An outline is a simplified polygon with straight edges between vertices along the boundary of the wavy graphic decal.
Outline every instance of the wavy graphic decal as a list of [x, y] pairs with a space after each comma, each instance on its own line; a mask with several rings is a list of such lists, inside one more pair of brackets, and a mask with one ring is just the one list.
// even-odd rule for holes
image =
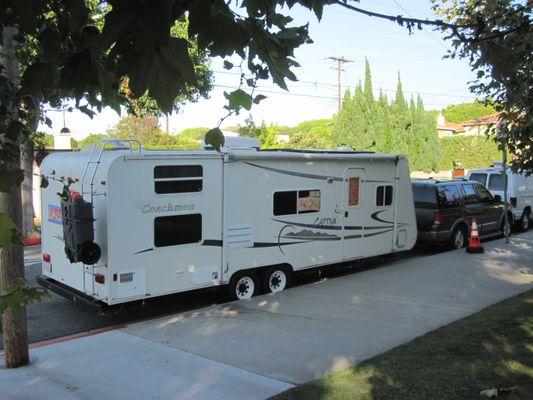
[[244, 161], [244, 163], [257, 168], [263, 169], [282, 174], [286, 175], [295, 176], [312, 179], [323, 180], [332, 179], [335, 181], [342, 182], [344, 179], [340, 177], [336, 177], [319, 175], [305, 173], [293, 171], [289, 171], [276, 168], [263, 166], [255, 164], [250, 162]]

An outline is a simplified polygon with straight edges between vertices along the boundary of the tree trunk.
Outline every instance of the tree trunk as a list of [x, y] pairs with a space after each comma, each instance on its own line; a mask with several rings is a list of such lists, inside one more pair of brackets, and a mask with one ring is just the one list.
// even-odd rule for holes
[[34, 152], [33, 143], [29, 139], [21, 145], [21, 167], [24, 172], [24, 179], [21, 185], [22, 216], [22, 227], [21, 231], [24, 238], [29, 237], [27, 236], [34, 231], [34, 220], [35, 214], [33, 204], [33, 164]]
[[[29, 364], [29, 358], [27, 334], [26, 314], [25, 306], [16, 310], [8, 307], [4, 312], [2, 317], [3, 341], [5, 352], [5, 366], [8, 368], [15, 368]], [[15, 245], [9, 250], [2, 248], [0, 258], [2, 282], [3, 288], [16, 283], [24, 279], [24, 272], [23, 249], [22, 245]], [[0, 212], [6, 213], [12, 220], [19, 230], [22, 224], [21, 209], [21, 196], [19, 187], [14, 187], [10, 193], [0, 193]]]
[[[3, 312], [2, 320], [5, 364], [7, 368], [14, 368], [26, 365], [29, 363], [26, 317], [25, 307], [13, 308], [9, 307]], [[2, 248], [0, 252], [0, 294], [5, 293], [3, 289], [24, 279], [24, 269], [23, 250], [22, 246], [14, 244], [10, 249]], [[18, 87], [19, 71], [15, 53], [15, 44], [14, 37], [17, 29], [10, 27], [6, 27], [3, 32], [2, 45], [0, 56], [5, 69], [5, 76], [14, 87]], [[21, 190], [20, 185], [16, 185], [6, 193], [0, 193], [0, 213], [6, 213], [12, 220], [19, 232], [22, 226], [22, 217]], [[20, 168], [20, 152], [17, 156], [3, 161], [11, 163], [13, 167]], [[13, 107], [10, 114], [13, 119], [18, 118], [18, 107]], [[9, 140], [4, 136], [0, 135], [0, 140]], [[14, 143], [19, 145], [20, 141]]]

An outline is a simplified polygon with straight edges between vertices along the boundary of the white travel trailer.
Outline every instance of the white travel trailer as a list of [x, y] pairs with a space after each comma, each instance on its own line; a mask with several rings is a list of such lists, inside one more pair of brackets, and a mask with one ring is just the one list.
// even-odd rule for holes
[[[278, 292], [290, 284], [291, 272], [410, 249], [415, 245], [417, 232], [407, 158], [401, 156], [351, 151], [294, 151], [228, 147], [219, 152], [212, 150], [186, 151], [144, 151], [138, 146], [109, 150], [107, 141], [88, 151], [53, 154], [45, 158], [41, 168], [44, 176], [53, 177], [42, 191], [42, 241], [43, 263], [41, 285], [72, 298], [82, 298], [105, 306], [226, 284], [235, 299], [247, 298], [261, 291]], [[94, 216], [94, 240], [99, 250], [91, 265], [70, 261], [66, 254], [61, 200], [58, 194], [63, 188], [60, 178], [76, 181], [70, 187], [72, 194], [92, 204]]]
[[[507, 190], [507, 200], [511, 205], [514, 219], [521, 230], [525, 231], [529, 228], [531, 219], [533, 216], [533, 176], [527, 177], [525, 174], [508, 172], [507, 177], [508, 181]], [[498, 195], [502, 200], [504, 197], [504, 177], [502, 173], [502, 163], [494, 163], [494, 167], [472, 170], [468, 172], [468, 179], [477, 181], [486, 186], [493, 195]]]

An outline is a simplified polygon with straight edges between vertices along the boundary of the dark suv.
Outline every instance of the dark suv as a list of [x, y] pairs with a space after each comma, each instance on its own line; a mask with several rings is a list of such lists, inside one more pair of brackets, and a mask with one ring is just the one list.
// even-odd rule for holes
[[[508, 227], [504, 221], [504, 206], [499, 196], [493, 197], [489, 191], [481, 184], [475, 181], [459, 180], [440, 181], [429, 179], [412, 181], [413, 195], [416, 213], [419, 241], [448, 245], [453, 248], [461, 248], [466, 244], [473, 218], [476, 218], [478, 228], [480, 236], [484, 236], [496, 234], [505, 234]], [[509, 213], [510, 223], [512, 223], [512, 213]]]

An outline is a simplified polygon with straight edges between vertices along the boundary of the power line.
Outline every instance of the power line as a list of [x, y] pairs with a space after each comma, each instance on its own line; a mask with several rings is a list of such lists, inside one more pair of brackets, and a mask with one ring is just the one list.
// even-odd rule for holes
[[[453, 95], [445, 93], [433, 93], [429, 92], [409, 91], [404, 91], [404, 93], [411, 94], [417, 94], [431, 96], [438, 96], [454, 98], [465, 99], [476, 99], [476, 96], [465, 96]], [[316, 86], [322, 86], [335, 87], [338, 85], [326, 82], [314, 81], [299, 80], [294, 83], [303, 83], [310, 84]], [[213, 73], [218, 73], [232, 75], [240, 75], [239, 73], [228, 71], [220, 71], [214, 70]], [[396, 92], [396, 89], [380, 89], [386, 92]], [[345, 84], [344, 86], [353, 90], [356, 87], [353, 85]], [[232, 88], [231, 86], [227, 88]], [[283, 93], [282, 91], [278, 93]]]
[[[449, 48], [441, 41], [436, 38], [428, 31], [423, 27], [421, 27], [424, 33], [426, 33], [429, 37], [435, 41], [440, 45], [447, 50], [449, 50]], [[410, 17], [412, 17], [408, 10], [405, 9], [397, 0], [393, 0], [394, 3]]]

